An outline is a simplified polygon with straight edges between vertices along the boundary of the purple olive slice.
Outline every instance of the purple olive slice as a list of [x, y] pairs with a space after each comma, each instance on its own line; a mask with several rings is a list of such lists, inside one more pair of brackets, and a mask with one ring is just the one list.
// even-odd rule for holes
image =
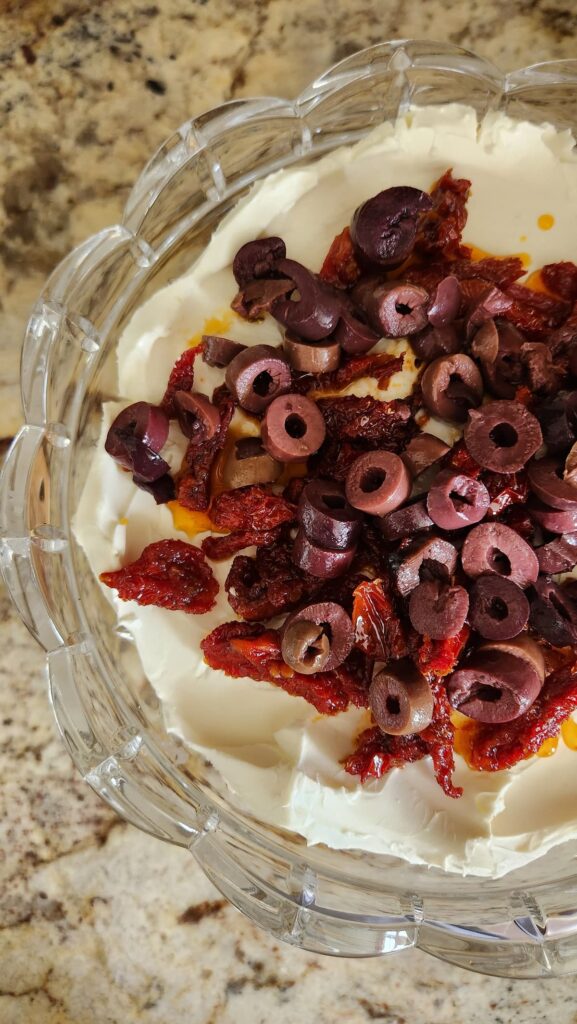
[[180, 427], [186, 438], [201, 437], [205, 440], [211, 439], [220, 430], [220, 416], [218, 410], [205, 395], [195, 392], [177, 391], [174, 396], [174, 402]]
[[447, 540], [437, 537], [429, 537], [415, 544], [409, 551], [404, 553], [404, 558], [398, 566], [395, 573], [395, 582], [398, 592], [403, 596], [407, 596], [425, 579], [437, 579], [443, 582], [448, 582], [456, 570], [458, 555], [456, 547]]
[[345, 496], [342, 488], [338, 483], [322, 480], [314, 480], [304, 486], [299, 502], [297, 516], [308, 538], [324, 547], [339, 550], [350, 548], [357, 540], [360, 533], [363, 518], [361, 513], [350, 505]]
[[558, 537], [538, 548], [536, 552], [541, 573], [553, 574], [571, 571], [577, 564], [577, 532]]
[[481, 524], [470, 531], [465, 539], [461, 553], [461, 561], [465, 573], [473, 578], [487, 574], [495, 574], [511, 580], [523, 589], [536, 580], [539, 572], [539, 565], [536, 553], [530, 545], [514, 530], [501, 523], [490, 522]]
[[438, 474], [427, 496], [427, 511], [434, 523], [442, 529], [454, 530], [480, 522], [484, 517], [490, 504], [490, 495], [482, 482], [466, 475], [447, 469]]
[[308, 539], [303, 529], [299, 528], [294, 541], [293, 556], [295, 563], [304, 571], [316, 577], [331, 579], [340, 576], [350, 568], [355, 554], [355, 546], [345, 550], [338, 550], [328, 549], [316, 544]]
[[234, 258], [232, 268], [235, 279], [241, 288], [254, 279], [270, 276], [275, 270], [277, 262], [285, 258], [286, 254], [285, 242], [277, 236], [252, 240], [246, 243], [238, 250]]
[[167, 474], [170, 468], [168, 464], [159, 454], [168, 437], [169, 421], [162, 409], [147, 402], [138, 402], [130, 405], [118, 414], [109, 428], [105, 443], [105, 449], [119, 465], [135, 474], [141, 482], [152, 482]]
[[294, 623], [283, 630], [281, 651], [284, 662], [301, 674], [313, 674], [319, 672], [326, 671], [326, 665], [330, 655], [330, 642], [322, 627], [309, 621], [302, 620]]
[[411, 480], [409, 472], [399, 456], [389, 451], [372, 451], [359, 456], [353, 463], [348, 473], [345, 484], [345, 491], [348, 502], [355, 508], [373, 515], [382, 516], [400, 506], [408, 498], [411, 487]]
[[300, 340], [287, 332], [284, 339], [283, 347], [290, 365], [296, 370], [301, 372], [318, 374], [332, 371], [338, 368], [340, 361], [340, 346], [334, 338], [328, 338], [323, 342], [311, 343]]
[[369, 691], [369, 704], [374, 720], [382, 732], [392, 735], [412, 735], [423, 731], [431, 722], [433, 717], [434, 703], [431, 687], [427, 681], [409, 661], [395, 662], [394, 670], [388, 669], [382, 670], [374, 675]]
[[440, 281], [432, 293], [427, 308], [427, 315], [429, 323], [435, 327], [445, 327], [456, 319], [459, 313], [461, 302], [461, 289], [458, 279], [452, 275], [448, 275]]
[[480, 372], [472, 359], [462, 352], [436, 358], [426, 369], [422, 378], [422, 386], [423, 400], [428, 410], [439, 417], [455, 421], [465, 421], [469, 408], [480, 404], [483, 393], [483, 386]]
[[561, 478], [564, 466], [563, 461], [556, 458], [548, 458], [539, 460], [532, 460], [528, 467], [528, 476], [531, 489], [536, 496], [549, 507], [565, 511], [577, 510], [577, 486]]
[[322, 414], [315, 403], [304, 396], [293, 394], [277, 397], [268, 407], [264, 416], [261, 429], [263, 445], [272, 457], [284, 462], [304, 461], [320, 448], [325, 438], [326, 428]]
[[532, 668], [526, 659], [499, 650], [483, 649], [474, 654], [467, 663], [452, 674], [447, 683], [447, 693], [451, 705], [462, 714], [481, 722], [494, 724], [511, 721], [523, 714], [534, 702], [540, 691], [542, 685], [537, 671]]
[[247, 346], [224, 337], [213, 335], [202, 335], [202, 342], [203, 349], [202, 354], [202, 358], [205, 363], [212, 367], [226, 367], [237, 354], [246, 349]]
[[427, 325], [426, 306], [429, 295], [422, 287], [410, 284], [385, 282], [376, 284], [370, 280], [354, 288], [355, 300], [364, 312], [370, 326], [382, 337], [393, 338], [410, 336], [422, 330]]
[[435, 327], [429, 324], [424, 329], [411, 336], [411, 346], [416, 356], [424, 361], [429, 362], [441, 356], [458, 353], [462, 345], [458, 330], [453, 323], [442, 327]]
[[364, 202], [354, 212], [350, 228], [351, 238], [356, 252], [364, 261], [386, 267], [401, 263], [412, 251], [415, 241], [419, 214], [430, 209], [433, 202], [428, 194], [418, 189], [408, 186], [395, 186], [382, 191]]
[[483, 467], [494, 471], [510, 473], [519, 471], [542, 445], [542, 435], [538, 420], [521, 402], [501, 400], [492, 402], [479, 409], [469, 409], [469, 418], [464, 431], [464, 437], [467, 448], [472, 457]]
[[387, 514], [378, 520], [379, 526], [386, 540], [395, 540], [412, 536], [416, 533], [430, 529], [434, 524], [427, 512], [425, 500], [419, 500]]
[[534, 497], [528, 501], [527, 508], [532, 520], [550, 532], [559, 534], [566, 533], [572, 533], [577, 531], [577, 508], [569, 510], [559, 510], [543, 504]]
[[489, 319], [482, 324], [475, 332], [470, 345], [472, 355], [483, 363], [492, 364], [496, 361], [499, 353], [499, 336], [498, 329], [493, 319]]
[[572, 446], [577, 438], [577, 391], [568, 392], [563, 391], [554, 397], [547, 399], [539, 404], [536, 414], [541, 426], [544, 441], [551, 455], [563, 452]]
[[505, 294], [496, 286], [490, 286], [484, 294], [475, 302], [473, 306], [468, 312], [466, 323], [467, 336], [470, 338], [479, 326], [490, 319], [504, 314], [513, 305], [513, 299]]
[[259, 345], [246, 348], [233, 358], [226, 369], [225, 380], [227, 386], [240, 406], [247, 411], [255, 413], [261, 412], [278, 396], [288, 391], [291, 386], [291, 372], [288, 363], [279, 350], [269, 345]]
[[532, 629], [541, 637], [553, 645], [559, 647], [577, 644], [577, 606], [571, 599], [567, 590], [547, 577], [539, 577], [535, 584], [535, 593], [531, 603], [531, 607], [529, 623]]
[[460, 632], [466, 620], [469, 606], [469, 595], [463, 587], [444, 583], [438, 580], [423, 581], [411, 592], [409, 603], [409, 618], [414, 629], [422, 635], [429, 636], [433, 639], [443, 639], [454, 636]]
[[225, 464], [223, 475], [223, 481], [226, 487], [232, 489], [255, 484], [267, 483], [276, 481], [282, 472], [282, 464], [271, 457], [264, 449], [260, 438], [256, 437], [239, 438], [235, 443], [233, 451]]
[[413, 476], [417, 476], [423, 472], [445, 455], [450, 449], [446, 443], [433, 435], [426, 433], [421, 433], [412, 439], [402, 453], [401, 458]]
[[329, 601], [313, 603], [291, 614], [285, 621], [282, 632], [283, 640], [283, 658], [284, 656], [284, 638], [289, 630], [299, 623], [304, 622], [314, 624], [328, 644], [328, 656], [321, 671], [332, 671], [344, 662], [352, 650], [354, 642], [354, 631], [351, 619], [342, 606], [335, 602]]
[[523, 590], [511, 580], [497, 575], [480, 576], [474, 583], [470, 591], [470, 603], [469, 620], [472, 627], [483, 637], [490, 640], [506, 640], [517, 636], [526, 626], [529, 616], [529, 602]]
[[536, 672], [542, 685], [546, 675], [545, 660], [542, 647], [538, 643], [525, 633], [515, 638], [490, 642], [482, 645], [479, 651], [494, 650], [503, 652], [525, 660]]
[[[271, 306], [271, 313], [278, 322], [301, 338], [310, 341], [318, 341], [328, 336], [336, 328], [341, 310], [341, 306], [337, 297], [303, 265], [293, 260], [281, 259], [276, 263], [276, 270], [294, 282], [292, 294], [288, 297], [276, 299]], [[293, 298], [296, 293], [298, 298]]]
[[340, 346], [342, 350], [352, 355], [364, 354], [376, 345], [379, 340], [380, 336], [351, 313], [343, 309], [337, 326], [332, 337]]
[[294, 290], [294, 283], [290, 278], [261, 278], [252, 280], [242, 287], [231, 302], [231, 309], [240, 316], [252, 322], [263, 319], [264, 315], [271, 310], [274, 302], [284, 298]]

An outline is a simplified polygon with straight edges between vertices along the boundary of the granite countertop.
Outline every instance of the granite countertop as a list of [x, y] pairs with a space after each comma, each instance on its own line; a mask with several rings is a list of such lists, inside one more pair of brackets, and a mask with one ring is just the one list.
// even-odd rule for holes
[[[221, 899], [186, 852], [160, 843], [120, 822], [77, 776], [55, 733], [47, 701], [42, 656], [0, 591], [1, 664], [0, 713], [0, 1024], [236, 1024], [382, 1021], [391, 1024], [504, 1024], [555, 1019], [556, 1024], [577, 1022], [577, 978], [534, 985], [468, 975], [416, 952], [385, 960], [335, 961], [282, 946], [256, 929]], [[88, 0], [5, 0], [0, 15], [0, 232], [0, 439], [12, 436], [20, 421], [17, 382], [18, 347], [27, 313], [47, 273], [64, 254], [88, 234], [118, 219], [128, 188], [148, 156], [181, 121], [232, 96], [263, 94], [293, 95], [331, 62], [380, 39], [408, 36], [447, 39], [476, 50], [505, 69], [548, 58], [574, 55], [577, 13], [571, 0], [304, 0], [258, 0], [242, 5], [232, 0], [121, 0], [96, 6]]]

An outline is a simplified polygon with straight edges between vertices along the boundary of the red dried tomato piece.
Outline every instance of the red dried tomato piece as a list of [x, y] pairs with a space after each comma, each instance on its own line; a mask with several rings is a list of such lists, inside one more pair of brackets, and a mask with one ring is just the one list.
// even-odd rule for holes
[[546, 288], [557, 295], [573, 304], [577, 299], [577, 265], [571, 261], [561, 261], [545, 265], [541, 270], [541, 278]]
[[292, 695], [302, 697], [314, 706], [319, 713], [330, 715], [345, 710], [351, 704], [361, 707], [367, 706], [368, 694], [364, 668], [359, 660], [349, 659], [341, 666], [332, 672], [304, 675], [297, 673], [282, 660], [280, 634], [276, 629], [268, 629], [259, 623], [229, 622], [214, 629], [201, 643], [206, 662], [213, 668], [218, 669], [235, 678], [246, 677], [273, 683]]
[[342, 390], [358, 379], [365, 377], [373, 377], [377, 379], [379, 389], [385, 390], [392, 376], [403, 369], [404, 359], [403, 355], [396, 357], [386, 353], [377, 353], [363, 356], [353, 357], [344, 362], [337, 370], [321, 375], [316, 378], [315, 390]]
[[276, 495], [269, 489], [256, 485], [223, 492], [213, 500], [210, 510], [210, 517], [216, 527], [231, 530], [227, 536], [205, 538], [202, 543], [202, 549], [211, 559], [222, 559], [228, 557], [245, 547], [253, 545], [260, 546], [272, 543], [278, 535], [280, 526], [296, 520], [296, 508], [282, 497]]
[[407, 644], [405, 632], [390, 595], [388, 585], [381, 578], [362, 582], [353, 591], [353, 604], [352, 619], [355, 632], [355, 645], [372, 658], [387, 661], [404, 657], [407, 652]]
[[293, 543], [290, 539], [283, 538], [270, 545], [259, 547], [254, 557], [239, 555], [234, 558], [225, 583], [228, 600], [235, 613], [247, 620], [267, 619], [293, 609], [319, 587], [319, 580], [302, 572], [294, 562], [292, 552]]
[[444, 685], [439, 679], [432, 679], [430, 683], [434, 699], [433, 721], [420, 735], [422, 739], [427, 745], [433, 764], [434, 773], [437, 781], [447, 796], [458, 798], [462, 796], [463, 791], [462, 787], [454, 787], [452, 780], [454, 769], [454, 741], [455, 731], [451, 719], [451, 709]]
[[519, 329], [525, 333], [533, 340], [545, 340], [552, 330], [559, 327], [567, 317], [570, 311], [569, 303], [561, 299], [557, 299], [542, 292], [538, 292], [519, 284], [513, 284], [506, 290], [506, 294], [514, 300], [512, 306], [502, 315]]
[[176, 418], [176, 410], [174, 406], [174, 394], [180, 390], [188, 392], [192, 390], [194, 382], [194, 365], [196, 360], [203, 352], [203, 343], [194, 347], [186, 349], [177, 360], [171, 371], [165, 392], [160, 406], [170, 418]]
[[317, 404], [324, 417], [328, 436], [337, 441], [349, 440], [361, 445], [361, 450], [376, 448], [382, 448], [393, 451], [401, 451], [416, 430], [409, 405], [399, 399], [386, 402], [370, 397], [358, 398], [354, 396], [320, 399]]
[[457, 277], [463, 282], [467, 280], [481, 280], [486, 287], [494, 285], [504, 290], [508, 288], [524, 275], [525, 271], [522, 260], [516, 256], [495, 257], [491, 256], [477, 260], [465, 259], [457, 260], [451, 263], [449, 272]]
[[469, 453], [464, 441], [460, 439], [441, 460], [444, 467], [453, 469], [462, 472], [471, 477], [477, 478], [481, 472], [481, 467], [473, 458]]
[[484, 471], [480, 476], [488, 491], [491, 499], [491, 503], [486, 513], [490, 516], [496, 516], [512, 505], [517, 504], [525, 504], [529, 496], [529, 484], [526, 471], [523, 469], [516, 473], [508, 474], [502, 474], [490, 471]]
[[344, 289], [353, 285], [360, 278], [361, 271], [355, 256], [348, 225], [340, 234], [335, 237], [325, 258], [319, 274], [320, 278], [335, 287]]
[[480, 771], [499, 771], [511, 767], [537, 751], [545, 740], [558, 734], [562, 722], [577, 709], [577, 659], [570, 664], [551, 673], [546, 680], [540, 695], [525, 714], [511, 722], [494, 725], [482, 725], [475, 729], [471, 743], [470, 766]]
[[428, 254], [434, 259], [441, 256], [447, 259], [454, 259], [467, 254], [469, 250], [461, 247], [461, 236], [467, 220], [467, 203], [471, 182], [466, 179], [455, 179], [450, 168], [443, 175], [433, 187], [430, 193], [433, 204], [432, 209], [423, 215], [415, 246], [415, 254]]
[[439, 640], [434, 640], [427, 636], [423, 637], [419, 646], [415, 660], [417, 666], [423, 675], [443, 677], [451, 673], [456, 666], [467, 644], [470, 634], [470, 628], [465, 624], [459, 633], [455, 636]]
[[577, 341], [577, 301], [571, 311], [560, 327], [550, 334], [547, 339], [547, 343], [554, 357], [565, 357]]
[[210, 473], [216, 456], [225, 444], [228, 430], [235, 408], [233, 399], [226, 390], [218, 389], [213, 396], [213, 402], [219, 406], [220, 427], [213, 437], [204, 441], [201, 436], [192, 438], [189, 443], [183, 460], [178, 487], [178, 500], [185, 507], [194, 511], [207, 511], [210, 499]]
[[418, 285], [431, 293], [439, 282], [451, 272], [451, 263], [448, 261], [437, 261], [415, 259], [415, 261], [410, 263], [402, 272], [402, 280], [411, 283]]
[[214, 605], [219, 586], [201, 550], [193, 545], [179, 540], [162, 540], [146, 546], [138, 559], [121, 569], [100, 574], [100, 580], [106, 585], [116, 590], [121, 600], [135, 600], [140, 606], [153, 605], [172, 610], [178, 610], [193, 614], [202, 614], [210, 610]]

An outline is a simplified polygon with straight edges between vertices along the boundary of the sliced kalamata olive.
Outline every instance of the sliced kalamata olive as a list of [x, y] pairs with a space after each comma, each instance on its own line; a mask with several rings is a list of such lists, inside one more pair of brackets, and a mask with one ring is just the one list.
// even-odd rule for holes
[[425, 500], [422, 500], [403, 506], [379, 519], [379, 526], [386, 540], [396, 540], [405, 537], [410, 537], [419, 532], [430, 529], [434, 524], [427, 512]]
[[487, 574], [496, 574], [511, 580], [523, 589], [536, 580], [539, 572], [539, 564], [535, 551], [516, 531], [501, 523], [489, 522], [483, 523], [471, 530], [465, 539], [461, 553], [461, 561], [465, 573], [473, 578]]
[[536, 414], [541, 426], [544, 441], [551, 455], [564, 452], [573, 445], [577, 437], [577, 391], [569, 392], [563, 391], [554, 397], [539, 403]]
[[275, 236], [248, 241], [237, 252], [234, 258], [232, 268], [235, 279], [241, 288], [255, 278], [268, 277], [276, 268], [276, 263], [285, 258], [286, 254], [285, 242], [280, 238]]
[[318, 672], [326, 671], [326, 666], [330, 656], [330, 642], [328, 637], [321, 626], [306, 620], [300, 620], [291, 624], [283, 630], [281, 650], [284, 662], [301, 674], [312, 674]]
[[364, 312], [370, 326], [381, 336], [391, 338], [411, 336], [423, 329], [427, 325], [426, 308], [428, 293], [417, 285], [387, 282], [374, 284], [370, 281], [354, 289], [355, 300]]
[[411, 735], [421, 732], [430, 725], [433, 717], [434, 703], [432, 691], [428, 682], [408, 660], [395, 662], [394, 670], [388, 669], [380, 671], [374, 675], [369, 691], [369, 706], [377, 726], [385, 733], [392, 735]]
[[159, 454], [168, 437], [169, 421], [165, 413], [158, 407], [146, 402], [136, 402], [121, 411], [110, 426], [105, 443], [105, 449], [121, 466], [131, 471], [143, 482], [152, 482], [168, 473], [170, 466]]
[[301, 527], [296, 534], [293, 550], [294, 561], [302, 570], [316, 577], [331, 579], [340, 576], [350, 568], [355, 554], [355, 546], [345, 550], [338, 550], [328, 549], [314, 543], [307, 538], [304, 531]]
[[337, 326], [332, 337], [340, 346], [342, 350], [352, 355], [358, 355], [367, 352], [379, 341], [380, 335], [375, 332], [351, 313], [343, 309]]
[[539, 577], [535, 584], [535, 594], [531, 601], [529, 624], [538, 635], [553, 645], [559, 647], [577, 644], [577, 606], [571, 599], [568, 591], [548, 577]]
[[429, 323], [435, 327], [443, 327], [453, 322], [458, 317], [461, 301], [461, 288], [458, 280], [454, 275], [449, 275], [440, 281], [432, 293], [427, 308], [427, 315]]
[[469, 409], [469, 418], [464, 430], [464, 438], [468, 451], [481, 466], [500, 473], [509, 473], [518, 472], [538, 450], [542, 443], [542, 435], [538, 420], [521, 402], [501, 400], [492, 402], [479, 409]]
[[573, 487], [577, 486], [577, 444], [574, 444], [567, 455], [563, 471], [563, 478], [565, 482], [570, 483]]
[[247, 348], [234, 357], [227, 367], [225, 377], [227, 386], [241, 407], [247, 411], [255, 413], [261, 412], [278, 396], [290, 390], [291, 384], [291, 372], [287, 361], [279, 350], [269, 345], [258, 345]]
[[443, 583], [437, 579], [420, 583], [411, 593], [409, 603], [409, 616], [414, 629], [422, 635], [429, 636], [433, 639], [443, 639], [454, 636], [462, 629], [467, 616], [469, 605], [469, 595], [462, 586]]
[[[498, 336], [498, 351], [495, 358], [484, 357], [482, 352], [479, 356], [481, 362], [484, 380], [487, 387], [491, 394], [502, 399], [513, 399], [517, 388], [523, 381], [523, 368], [521, 356], [522, 347], [525, 340], [519, 331], [509, 322], [498, 318], [494, 323]], [[477, 337], [477, 332], [472, 340], [475, 346]]]
[[342, 488], [338, 483], [322, 480], [313, 480], [304, 487], [298, 504], [298, 519], [310, 540], [324, 547], [338, 550], [348, 548], [356, 542], [360, 532], [363, 518], [361, 513], [350, 505], [346, 499]]
[[433, 435], [426, 433], [421, 433], [411, 439], [401, 456], [405, 464], [413, 476], [418, 476], [446, 454], [450, 450], [447, 444]]
[[447, 540], [437, 537], [429, 537], [418, 542], [409, 551], [403, 552], [404, 556], [395, 573], [395, 582], [398, 592], [405, 597], [419, 585], [422, 580], [430, 579], [436, 579], [442, 582], [449, 582], [456, 569], [458, 555], [456, 547]]
[[507, 640], [494, 641], [482, 645], [479, 651], [494, 650], [513, 655], [524, 660], [536, 671], [542, 685], [545, 679], [546, 669], [545, 660], [542, 647], [525, 633], [517, 637]]
[[174, 480], [168, 472], [152, 481], [148, 480], [144, 480], [133, 474], [132, 480], [137, 487], [151, 494], [157, 505], [164, 504], [175, 499], [176, 495], [176, 489]]
[[470, 606], [469, 619], [472, 626], [482, 637], [492, 640], [505, 640], [517, 636], [526, 626], [529, 616], [529, 603], [523, 590], [511, 580], [497, 575], [485, 575], [475, 580], [470, 592]]
[[409, 472], [398, 455], [387, 451], [371, 451], [360, 456], [353, 462], [346, 479], [345, 490], [347, 500], [355, 508], [373, 515], [381, 516], [397, 508], [408, 498], [411, 488], [411, 480]]
[[290, 278], [264, 278], [251, 280], [243, 286], [231, 302], [231, 309], [240, 316], [251, 321], [256, 321], [262, 319], [266, 313], [270, 311], [274, 301], [287, 297], [294, 289], [294, 283]]
[[177, 391], [174, 396], [174, 401], [180, 427], [186, 438], [201, 437], [205, 440], [211, 439], [220, 428], [220, 416], [218, 410], [205, 395], [195, 392]]
[[[336, 296], [303, 265], [293, 260], [282, 259], [276, 263], [276, 270], [293, 281], [295, 286], [292, 295], [286, 298], [279, 298], [272, 303], [271, 312], [275, 319], [288, 329], [305, 340], [316, 341], [323, 339], [333, 332], [337, 325], [341, 310], [341, 306]], [[297, 293], [299, 298], [292, 298]]]
[[244, 351], [247, 346], [223, 337], [212, 335], [202, 335], [202, 342], [203, 348], [202, 357], [203, 361], [208, 365], [212, 367], [226, 367], [239, 352]]
[[468, 356], [462, 353], [457, 353], [452, 355], [442, 356], [434, 360], [426, 369], [422, 378], [422, 390], [424, 403], [429, 411], [442, 418], [461, 422], [465, 420], [469, 409], [480, 404], [483, 393], [483, 387], [481, 375], [474, 361]]
[[489, 493], [482, 482], [466, 475], [448, 469], [440, 472], [432, 485], [427, 497], [427, 511], [434, 523], [442, 529], [453, 530], [478, 523], [484, 518], [491, 501]]
[[543, 396], [554, 394], [558, 392], [562, 377], [560, 369], [555, 365], [552, 352], [548, 345], [543, 342], [527, 342], [522, 345], [521, 352], [521, 360], [523, 368], [525, 382], [531, 392]]
[[233, 451], [225, 464], [223, 475], [223, 481], [226, 487], [232, 489], [255, 484], [267, 483], [276, 481], [282, 472], [282, 464], [271, 457], [264, 449], [260, 437], [247, 437], [239, 439], [235, 442]]
[[541, 689], [541, 681], [538, 674], [525, 659], [506, 652], [486, 648], [476, 652], [465, 665], [452, 674], [447, 683], [447, 692], [451, 705], [463, 714], [478, 721], [494, 724], [511, 721], [523, 714], [533, 704]]
[[577, 563], [577, 532], [575, 533], [568, 533], [549, 542], [538, 548], [536, 552], [541, 573], [553, 574], [567, 572], [573, 569]]
[[497, 327], [493, 318], [486, 321], [476, 330], [471, 342], [471, 351], [474, 357], [478, 359], [483, 363], [492, 364], [497, 358], [499, 351], [499, 335]]
[[547, 458], [539, 460], [533, 460], [529, 463], [528, 470], [529, 483], [532, 491], [543, 502], [550, 507], [565, 511], [577, 510], [577, 486], [561, 478], [564, 466], [563, 461], [556, 458]]
[[324, 440], [326, 433], [325, 421], [317, 405], [312, 400], [300, 395], [288, 394], [275, 399], [266, 410], [261, 429], [263, 445], [272, 457], [284, 462], [303, 461], [319, 450]]
[[422, 330], [411, 336], [411, 344], [416, 356], [424, 361], [429, 362], [438, 357], [459, 352], [462, 344], [457, 328], [453, 323], [442, 327], [435, 327], [429, 324]]
[[286, 620], [283, 627], [283, 650], [285, 633], [299, 623], [306, 622], [313, 624], [322, 631], [322, 635], [328, 642], [328, 657], [321, 671], [332, 671], [344, 662], [352, 650], [354, 641], [354, 630], [350, 617], [340, 604], [331, 601], [310, 604], [290, 615]]
[[488, 320], [503, 314], [513, 305], [513, 299], [506, 295], [497, 286], [490, 286], [485, 293], [480, 296], [467, 314], [466, 325], [467, 336], [470, 338], [480, 325]]
[[351, 223], [350, 230], [352, 242], [357, 253], [364, 261], [386, 267], [401, 263], [412, 251], [415, 241], [419, 214], [430, 209], [433, 202], [428, 194], [418, 189], [408, 186], [395, 186], [380, 192], [363, 203], [355, 210]]
[[532, 520], [548, 531], [559, 534], [568, 533], [572, 533], [577, 531], [577, 507], [569, 510], [559, 510], [543, 504], [535, 498], [531, 498], [527, 504], [527, 508]]
[[299, 339], [286, 332], [283, 347], [290, 365], [296, 370], [301, 372], [318, 374], [332, 371], [338, 368], [340, 361], [340, 346], [334, 338], [327, 339], [323, 342], [311, 343]]

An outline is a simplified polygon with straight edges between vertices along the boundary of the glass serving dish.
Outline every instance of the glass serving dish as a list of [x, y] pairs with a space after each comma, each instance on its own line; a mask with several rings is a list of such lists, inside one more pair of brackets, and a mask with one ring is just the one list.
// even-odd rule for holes
[[4, 578], [21, 617], [47, 653], [51, 702], [65, 744], [83, 777], [123, 818], [160, 839], [188, 848], [218, 889], [243, 912], [278, 938], [311, 951], [344, 956], [376, 956], [417, 947], [445, 960], [480, 972], [517, 978], [567, 974], [577, 969], [577, 843], [564, 844], [526, 868], [494, 881], [418, 867], [390, 857], [307, 846], [301, 837], [265, 825], [233, 807], [217, 774], [165, 730], [157, 698], [144, 676], [130, 639], [118, 624], [69, 528], [98, 436], [102, 401], [115, 394], [115, 345], [134, 311], [153, 292], [185, 271], [203, 250], [216, 224], [253, 182], [277, 168], [311, 160], [337, 146], [359, 140], [375, 126], [410, 107], [458, 101], [472, 105], [481, 115], [497, 108], [519, 118], [577, 130], [577, 61], [543, 63], [504, 76], [488, 62], [456, 46], [420, 41], [385, 42], [347, 58], [312, 83], [294, 102], [269, 97], [228, 102], [180, 126], [148, 163], [128, 197], [122, 223], [105, 229], [76, 248], [54, 271], [29, 319], [22, 354], [22, 396], [26, 423], [14, 441], [3, 468], [0, 503], [1, 561]]

